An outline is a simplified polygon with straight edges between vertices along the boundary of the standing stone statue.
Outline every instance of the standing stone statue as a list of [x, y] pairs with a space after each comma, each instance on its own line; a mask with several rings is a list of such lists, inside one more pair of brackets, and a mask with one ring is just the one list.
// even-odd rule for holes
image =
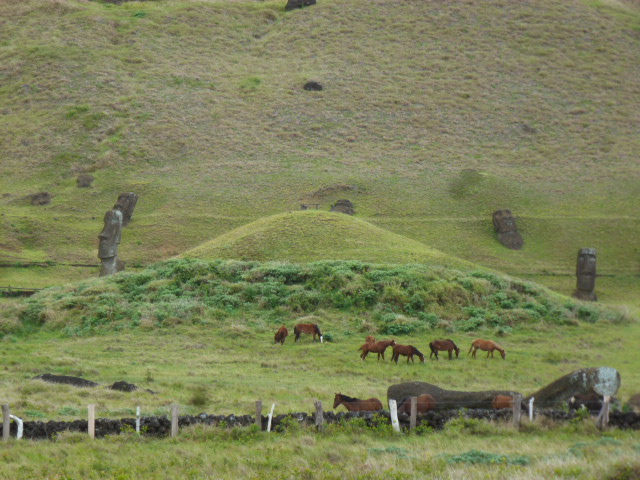
[[579, 250], [578, 254], [576, 270], [577, 284], [576, 290], [573, 294], [574, 297], [582, 300], [593, 301], [597, 301], [597, 297], [594, 292], [596, 275], [596, 249], [592, 248], [583, 248]]
[[118, 246], [120, 244], [123, 221], [123, 214], [117, 203], [112, 210], [107, 211], [104, 217], [104, 227], [99, 236], [99, 248], [98, 257], [101, 259], [102, 265], [99, 276], [108, 276], [116, 273], [124, 268], [123, 262], [119, 262], [117, 258]]
[[492, 217], [495, 230], [498, 235], [498, 239], [502, 245], [510, 249], [519, 250], [523, 247], [523, 238], [517, 230], [515, 220], [510, 210], [505, 209], [495, 211]]
[[132, 192], [128, 192], [126, 193], [121, 193], [118, 198], [116, 204], [122, 212], [123, 216], [123, 226], [127, 226], [131, 220], [132, 215], [138, 200], [138, 195]]

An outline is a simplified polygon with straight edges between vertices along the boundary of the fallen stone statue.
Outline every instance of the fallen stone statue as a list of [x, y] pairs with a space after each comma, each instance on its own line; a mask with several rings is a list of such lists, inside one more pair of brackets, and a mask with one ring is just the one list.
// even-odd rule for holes
[[[522, 399], [522, 406], [527, 405], [532, 397], [538, 409], [566, 408], [566, 406], [586, 398], [596, 397], [602, 400], [605, 396], [612, 397], [618, 391], [620, 384], [620, 374], [616, 369], [609, 367], [596, 367], [581, 369], [570, 373], [558, 379], [529, 396]], [[467, 408], [472, 409], [493, 409], [504, 408], [507, 403], [505, 397], [512, 399], [518, 392], [506, 390], [472, 391], [468, 392], [447, 390], [425, 382], [410, 382], [392, 385], [388, 389], [387, 396], [388, 400], [394, 399], [399, 403], [408, 398], [428, 394], [433, 398], [433, 410], [441, 410]]]

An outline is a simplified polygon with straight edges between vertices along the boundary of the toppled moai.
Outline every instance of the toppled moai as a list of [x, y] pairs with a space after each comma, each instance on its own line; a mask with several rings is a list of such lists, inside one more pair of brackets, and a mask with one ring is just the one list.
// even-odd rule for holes
[[519, 250], [523, 247], [523, 238], [517, 230], [516, 223], [511, 211], [507, 209], [498, 210], [493, 213], [493, 223], [498, 239], [502, 245], [510, 249]]
[[578, 253], [576, 271], [577, 283], [576, 290], [573, 294], [574, 297], [581, 300], [592, 301], [597, 301], [597, 297], [594, 292], [595, 288], [596, 272], [596, 249], [592, 248], [581, 248]]

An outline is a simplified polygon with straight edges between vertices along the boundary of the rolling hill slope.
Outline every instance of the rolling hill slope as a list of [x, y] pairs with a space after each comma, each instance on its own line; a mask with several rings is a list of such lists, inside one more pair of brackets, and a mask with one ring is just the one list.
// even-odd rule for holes
[[[557, 287], [550, 273], [571, 277], [578, 247], [593, 246], [599, 250], [599, 272], [620, 277], [615, 291], [633, 292], [640, 270], [638, 198], [640, 191], [640, 13], [633, 3], [547, 0], [533, 2], [323, 1], [311, 8], [285, 13], [284, 2], [160, 1], [115, 5], [66, 0], [0, 2], [0, 204], [0, 258], [6, 262], [32, 261], [94, 262], [101, 219], [121, 191], [134, 191], [141, 196], [133, 223], [126, 229], [120, 254], [130, 265], [171, 257], [260, 218], [292, 210], [301, 202], [320, 203], [322, 210], [341, 197], [354, 201], [358, 218], [466, 260], [519, 275], [542, 275], [537, 279]], [[509, 207], [518, 219], [526, 244], [521, 252], [508, 251], [495, 242], [490, 220], [492, 210]], [[61, 271], [56, 279], [24, 270], [0, 272], [13, 280], [44, 284], [93, 273]], [[34, 208], [24, 197], [45, 189], [54, 196], [50, 205]], [[76, 188], [76, 176], [83, 171], [96, 177], [91, 188]], [[307, 92], [301, 86], [310, 79], [323, 84], [323, 91]]]

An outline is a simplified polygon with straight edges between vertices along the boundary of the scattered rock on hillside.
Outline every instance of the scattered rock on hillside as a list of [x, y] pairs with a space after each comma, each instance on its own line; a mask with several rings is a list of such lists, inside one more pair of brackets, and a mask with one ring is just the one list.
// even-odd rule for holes
[[321, 91], [323, 90], [323, 86], [318, 82], [314, 81], [309, 81], [304, 84], [303, 89], [307, 91]]
[[30, 201], [31, 205], [37, 206], [41, 206], [49, 204], [51, 202], [52, 196], [49, 192], [40, 192], [39, 193], [33, 194], [27, 197]]
[[129, 383], [125, 381], [118, 381], [116, 382], [115, 382], [109, 387], [110, 389], [125, 392], [132, 392], [138, 390], [138, 387], [134, 384]]
[[288, 11], [297, 8], [302, 8], [308, 6], [314, 5], [316, 4], [316, 0], [288, 0], [287, 5], [286, 3], [285, 10]]
[[78, 188], [86, 188], [91, 187], [92, 184], [94, 180], [93, 176], [89, 174], [80, 174], [77, 178], [76, 182]]
[[42, 380], [49, 383], [66, 384], [78, 387], [95, 387], [99, 385], [98, 383], [78, 377], [60, 375], [56, 375], [45, 373], [32, 378]]
[[346, 199], [342, 199], [337, 201], [331, 208], [331, 212], [335, 212], [344, 213], [349, 215], [353, 215], [355, 213], [354, 206], [352, 202]]

